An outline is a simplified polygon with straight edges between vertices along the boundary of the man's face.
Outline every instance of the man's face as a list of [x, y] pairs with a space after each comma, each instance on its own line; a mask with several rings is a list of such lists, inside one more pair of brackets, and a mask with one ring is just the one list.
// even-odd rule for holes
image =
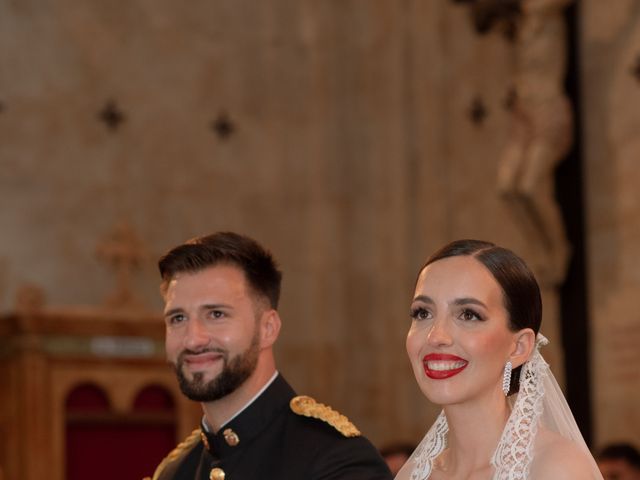
[[598, 461], [598, 466], [605, 480], [640, 480], [640, 471], [634, 468], [626, 461], [622, 459], [609, 459]]
[[190, 399], [203, 402], [214, 401], [224, 397], [239, 388], [255, 371], [260, 352], [260, 330], [258, 326], [263, 309], [247, 284], [243, 271], [236, 266], [224, 264], [210, 267], [196, 273], [180, 273], [169, 282], [165, 295], [166, 350], [168, 361], [174, 366], [182, 392]]

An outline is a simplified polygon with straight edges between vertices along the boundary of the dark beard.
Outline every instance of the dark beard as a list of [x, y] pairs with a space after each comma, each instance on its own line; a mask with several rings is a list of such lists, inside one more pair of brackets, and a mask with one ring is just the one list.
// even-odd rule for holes
[[[259, 339], [257, 330], [248, 349], [230, 359], [227, 351], [216, 349], [210, 349], [197, 352], [189, 351], [182, 351], [177, 361], [173, 366], [177, 376], [180, 389], [185, 396], [193, 401], [204, 402], [210, 402], [221, 399], [233, 392], [245, 382], [255, 370], [259, 354]], [[215, 378], [206, 383], [203, 382], [203, 372], [194, 373], [192, 381], [188, 379], [183, 370], [184, 362], [183, 358], [185, 354], [203, 353], [209, 351], [223, 354], [223, 369]]]

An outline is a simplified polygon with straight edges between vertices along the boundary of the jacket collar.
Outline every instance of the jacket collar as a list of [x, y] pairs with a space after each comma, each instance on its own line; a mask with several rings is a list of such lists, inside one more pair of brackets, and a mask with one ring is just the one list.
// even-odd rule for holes
[[201, 426], [202, 438], [205, 447], [214, 458], [222, 459], [242, 450], [243, 446], [247, 445], [264, 431], [278, 414], [289, 408], [289, 402], [295, 396], [295, 392], [282, 376], [278, 374], [271, 384], [250, 404], [242, 411], [219, 429], [217, 433], [208, 432], [203, 423]]

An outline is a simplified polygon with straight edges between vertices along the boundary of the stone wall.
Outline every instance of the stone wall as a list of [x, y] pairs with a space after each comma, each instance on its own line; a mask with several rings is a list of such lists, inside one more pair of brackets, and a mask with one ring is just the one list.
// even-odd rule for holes
[[[536, 247], [498, 192], [498, 161], [508, 139], [512, 116], [508, 103], [514, 68], [514, 47], [498, 32], [476, 35], [466, 6], [434, 1], [199, 1], [184, 5], [133, 0], [127, 2], [66, 0], [61, 2], [25, 0], [0, 2], [0, 198], [2, 307], [9, 310], [21, 285], [37, 284], [53, 305], [101, 304], [113, 287], [113, 274], [96, 260], [96, 246], [122, 221], [132, 226], [145, 246], [146, 259], [134, 280], [135, 292], [150, 309], [160, 309], [154, 260], [165, 250], [189, 237], [225, 228], [250, 234], [274, 250], [285, 273], [281, 313], [285, 323], [278, 348], [279, 368], [301, 392], [314, 395], [348, 414], [376, 443], [421, 437], [437, 411], [418, 392], [403, 348], [409, 324], [408, 311], [415, 275], [428, 254], [445, 242], [460, 237], [484, 238], [509, 246], [536, 265]], [[545, 331], [554, 343], [548, 356], [561, 378], [555, 287], [545, 285]]]

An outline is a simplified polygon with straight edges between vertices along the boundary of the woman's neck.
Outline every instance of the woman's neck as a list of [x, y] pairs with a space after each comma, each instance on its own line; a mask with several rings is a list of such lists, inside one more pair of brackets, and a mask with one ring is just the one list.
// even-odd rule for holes
[[445, 406], [444, 410], [449, 428], [448, 439], [448, 448], [439, 463], [439, 467], [455, 476], [467, 478], [472, 472], [479, 472], [490, 468], [490, 461], [499, 441], [510, 412], [506, 398], [500, 392], [487, 398], [479, 399], [473, 403]]

